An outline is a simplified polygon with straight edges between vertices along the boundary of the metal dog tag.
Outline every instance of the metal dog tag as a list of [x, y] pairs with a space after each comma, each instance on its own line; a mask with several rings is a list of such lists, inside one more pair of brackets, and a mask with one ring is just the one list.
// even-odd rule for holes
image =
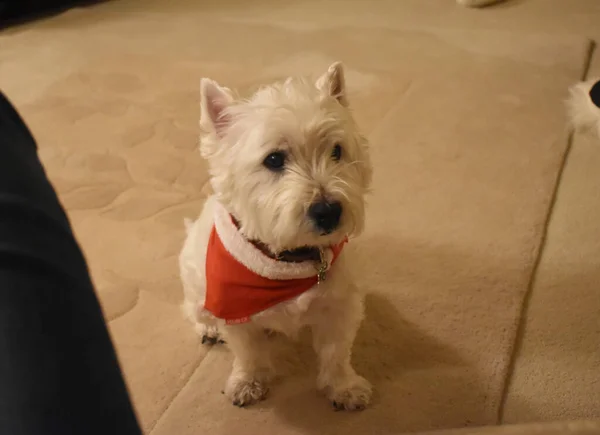
[[324, 253], [322, 249], [319, 250], [320, 261], [318, 265], [317, 266], [317, 272], [318, 284], [326, 280], [326, 275], [328, 267], [328, 264], [325, 258], [325, 257]]

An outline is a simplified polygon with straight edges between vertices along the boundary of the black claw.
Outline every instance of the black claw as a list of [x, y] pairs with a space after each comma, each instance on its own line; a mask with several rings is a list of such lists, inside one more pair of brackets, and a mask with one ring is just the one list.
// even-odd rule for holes
[[219, 344], [224, 343], [224, 342], [216, 337], [209, 336], [207, 335], [203, 335], [202, 338], [201, 343], [204, 344], [214, 345], [218, 343]]
[[233, 402], [233, 405], [240, 408], [243, 408], [244, 406], [243, 402], [237, 400]]
[[225, 344], [226, 342], [222, 339], [218, 339], [217, 344]]

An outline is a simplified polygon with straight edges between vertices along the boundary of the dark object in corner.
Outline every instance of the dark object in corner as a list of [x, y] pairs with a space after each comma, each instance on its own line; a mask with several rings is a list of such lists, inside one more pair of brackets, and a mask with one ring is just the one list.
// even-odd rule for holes
[[21, 117], [0, 90], [0, 410], [0, 435], [142, 435], [94, 287], [89, 276], [87, 263], [73, 234], [71, 224], [38, 157], [38, 146]]
[[10, 25], [19, 24], [29, 20], [36, 19], [54, 13], [59, 12], [70, 7], [89, 4], [98, 2], [99, 1], [81, 0], [0, 0], [0, 29]]
[[600, 108], [600, 80], [594, 84], [590, 90], [589, 94], [592, 102], [598, 107]]

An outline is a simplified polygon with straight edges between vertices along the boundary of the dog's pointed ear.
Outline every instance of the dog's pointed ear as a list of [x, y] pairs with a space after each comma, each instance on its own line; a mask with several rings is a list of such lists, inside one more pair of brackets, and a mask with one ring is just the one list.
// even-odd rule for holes
[[221, 86], [216, 82], [207, 78], [202, 78], [200, 83], [201, 101], [201, 110], [200, 123], [201, 127], [207, 131], [216, 133], [218, 137], [222, 137], [230, 122], [230, 118], [225, 110], [232, 102], [233, 98], [229, 89]]
[[336, 98], [340, 104], [346, 107], [348, 106], [348, 101], [346, 93], [346, 86], [343, 66], [341, 62], [334, 62], [328, 69], [317, 81], [316, 84], [317, 88], [327, 95]]

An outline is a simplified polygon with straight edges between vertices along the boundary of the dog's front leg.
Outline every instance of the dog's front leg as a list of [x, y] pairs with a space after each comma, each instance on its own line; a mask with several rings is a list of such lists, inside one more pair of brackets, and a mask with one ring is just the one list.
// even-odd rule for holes
[[244, 407], [265, 399], [268, 392], [268, 384], [274, 374], [268, 345], [268, 341], [263, 329], [251, 324], [226, 326], [223, 329], [225, 339], [234, 356], [233, 369], [226, 386], [225, 393], [235, 406]]
[[372, 385], [365, 379], [356, 373], [351, 363], [351, 355], [353, 343], [362, 318], [363, 307], [362, 301], [357, 294], [347, 299], [338, 301], [323, 307], [323, 311], [316, 321], [312, 326], [314, 347], [319, 359], [319, 372], [317, 382], [318, 388], [326, 393], [336, 409], [353, 411], [363, 409], [369, 404], [372, 393]]

